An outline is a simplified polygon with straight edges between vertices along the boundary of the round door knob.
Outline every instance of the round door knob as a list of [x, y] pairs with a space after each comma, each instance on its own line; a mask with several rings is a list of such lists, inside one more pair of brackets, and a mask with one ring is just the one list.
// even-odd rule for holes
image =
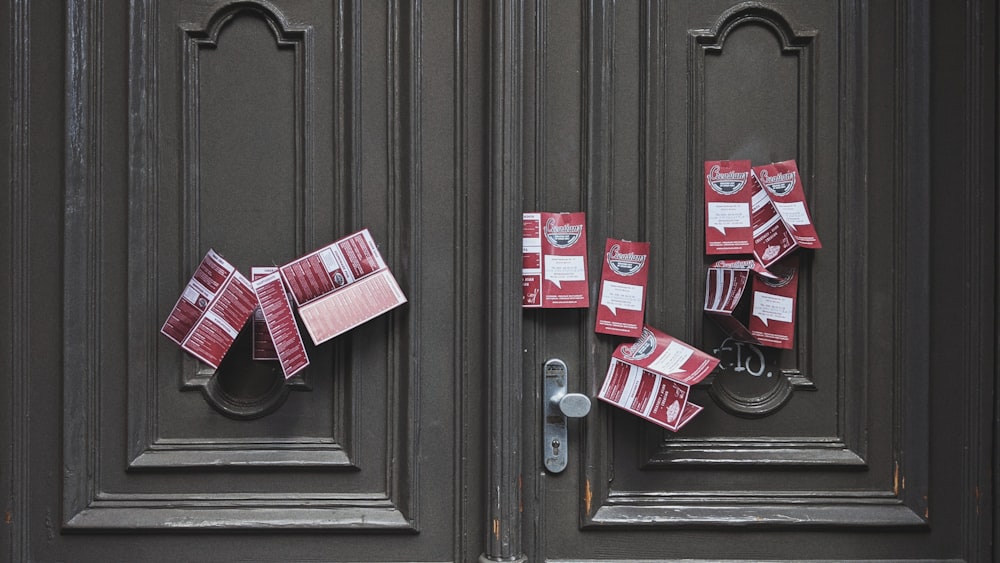
[[583, 394], [577, 393], [566, 393], [558, 401], [559, 410], [566, 416], [572, 418], [578, 418], [586, 416], [589, 412], [591, 408], [591, 401], [589, 397]]

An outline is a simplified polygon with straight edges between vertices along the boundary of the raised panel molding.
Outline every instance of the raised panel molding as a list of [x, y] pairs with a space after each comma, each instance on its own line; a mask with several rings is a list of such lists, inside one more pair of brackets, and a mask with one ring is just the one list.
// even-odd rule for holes
[[[162, 94], [159, 75], [164, 71], [158, 67], [159, 36], [157, 3], [146, 0], [133, 0], [131, 7], [129, 76], [130, 88], [129, 269], [130, 330], [129, 391], [129, 470], [207, 467], [295, 467], [318, 466], [356, 468], [348, 453], [352, 440], [342, 443], [330, 438], [279, 440], [162, 439], [159, 428], [156, 354], [158, 305], [156, 281], [161, 274], [161, 260], [158, 250], [161, 217], [174, 215], [159, 206], [160, 173], [158, 167], [162, 127], [157, 102]], [[182, 148], [184, 175], [182, 204], [182, 271], [193, 271], [200, 259], [199, 221], [199, 51], [216, 45], [225, 24], [243, 12], [262, 19], [274, 35], [277, 45], [293, 49], [295, 53], [295, 156], [296, 175], [292, 190], [296, 195], [296, 253], [303, 253], [306, 240], [313, 241], [312, 224], [303, 209], [313, 201], [312, 168], [313, 79], [310, 70], [314, 58], [309, 27], [290, 27], [279, 11], [268, 3], [230, 1], [217, 4], [204, 25], [181, 25], [184, 144]], [[179, 389], [201, 391], [207, 402], [220, 409], [227, 407], [213, 381], [215, 370], [185, 355]], [[359, 412], [342, 388], [336, 394], [338, 412]], [[281, 394], [272, 399], [283, 401], [290, 388], [301, 389], [305, 386], [298, 380], [281, 387]]]
[[[766, 471], [770, 468], [847, 471], [859, 476], [875, 470], [891, 487], [859, 484], [861, 488], [807, 491], [725, 491], [617, 490], [614, 477], [611, 416], [600, 411], [591, 418], [581, 462], [586, 478], [581, 484], [581, 527], [844, 527], [873, 528], [926, 527], [928, 434], [926, 389], [930, 380], [927, 365], [910, 359], [921, 357], [920, 336], [926, 329], [925, 294], [914, 280], [927, 279], [927, 255], [909, 251], [896, 255], [896, 272], [891, 278], [891, 307], [897, 318], [907, 318], [891, 341], [892, 373], [874, 372], [869, 354], [869, 270], [864, 261], [852, 260], [853, 253], [870, 245], [910, 248], [925, 237], [913, 230], [927, 211], [929, 186], [925, 178], [915, 182], [911, 175], [905, 188], [920, 195], [892, 200], [900, 202], [890, 241], [876, 241], [863, 223], [838, 224], [836, 280], [805, 279], [798, 342], [819, 345], [811, 336], [818, 322], [811, 317], [820, 281], [838, 289], [836, 381], [823, 381], [822, 391], [836, 394], [836, 435], [801, 438], [763, 437], [679, 438], [654, 429], [641, 428], [638, 467], [645, 472], [696, 466], [728, 467]], [[704, 56], [724, 50], [727, 35], [741, 25], [762, 26], [774, 32], [782, 52], [796, 57], [799, 75], [798, 160], [804, 177], [809, 176], [816, 148], [816, 30], [798, 30], [781, 11], [764, 2], [742, 2], [722, 14], [711, 29], [689, 31], [689, 90], [688, 185], [697, 186], [704, 155]], [[838, 180], [827, 204], [837, 206], [839, 218], [867, 215], [867, 103], [867, 7], [859, 1], [845, 0], [840, 3], [839, 44], [840, 71], [837, 104], [840, 146], [836, 147]], [[662, 69], [665, 59], [666, 10], [660, 3], [646, 2], [642, 19], [648, 57], [641, 84], [649, 129], [644, 137], [646, 185], [662, 185], [666, 149], [662, 135], [667, 77]], [[868, 400], [872, 387], [890, 377], [894, 428], [906, 428], [905, 436], [883, 427], [892, 446], [892, 464], [868, 467]], [[925, 86], [927, 59], [902, 47], [896, 51], [897, 66], [910, 70], [898, 76], [898, 89], [915, 95], [901, 98], [891, 118], [907, 128], [927, 110], [920, 93]], [[927, 6], [907, 7], [900, 1], [896, 43], [905, 45], [926, 31]], [[926, 140], [897, 146], [894, 164], [904, 170], [919, 169], [926, 160]], [[591, 48], [608, 49], [604, 28], [610, 24], [609, 8], [600, 2], [591, 4]], [[800, 345], [794, 367], [783, 370], [793, 385], [812, 388], [810, 352]], [[693, 272], [705, 268], [700, 237], [691, 236], [686, 261]], [[697, 303], [702, 279], [690, 275], [685, 300]], [[700, 198], [688, 197], [688, 218], [700, 217]], [[606, 79], [596, 75], [590, 82], [591, 93], [607, 91]], [[687, 334], [700, 334], [700, 316], [688, 315]], [[646, 195], [657, 209], [659, 196], [651, 189]], [[689, 218], [686, 232], [697, 233], [700, 227]]]
[[[7, 470], [3, 494], [9, 494], [10, 511], [26, 513], [32, 499], [31, 430], [30, 414], [32, 409], [30, 400], [32, 351], [31, 309], [30, 290], [32, 277], [31, 242], [31, 156], [33, 149], [31, 138], [31, 3], [27, 0], [9, 2], [9, 81], [6, 93], [9, 97], [9, 128], [3, 134], [9, 148], [9, 190], [5, 196], [9, 200], [8, 215], [4, 217], [7, 228], [4, 243], [9, 261], [5, 266], [5, 289], [11, 296], [9, 314], [4, 316], [5, 327], [0, 331], [1, 339], [9, 338], [9, 363], [4, 364], [10, 384], [9, 407], [10, 434], [4, 438], [10, 457], [0, 454]], [[33, 528], [31, 519], [21, 518], [19, 526], [10, 526], [2, 535], [7, 544], [0, 552], [8, 555], [10, 561], [30, 560], [30, 542]]]
[[[232, 529], [340, 529], [411, 533], [417, 530], [415, 480], [413, 417], [419, 410], [416, 397], [399, 396], [414, 376], [407, 362], [399, 359], [414, 330], [399, 319], [384, 325], [395, 363], [390, 363], [386, 401], [389, 428], [384, 446], [386, 458], [385, 481], [367, 490], [273, 493], [122, 492], [104, 488], [110, 477], [127, 469], [101, 461], [100, 452], [108, 447], [102, 422], [124, 414], [104, 406], [99, 389], [102, 374], [103, 327], [108, 320], [101, 284], [124, 267], [104, 258], [101, 234], [106, 221], [113, 220], [102, 196], [103, 140], [103, 3], [77, 0], [67, 5], [67, 147], [65, 256], [64, 427], [63, 529], [67, 531], [119, 529], [191, 530]], [[155, 408], [158, 400], [156, 358], [158, 329], [156, 289], [158, 220], [159, 154], [158, 79], [167, 70], [156, 68], [158, 4], [153, 0], [132, 0], [129, 7], [129, 147], [128, 374], [113, 374], [127, 384], [127, 431], [128, 469], [173, 472], [183, 467], [185, 474], [241, 468], [293, 471], [303, 467], [358, 470], [343, 446], [328, 438], [194, 440], [160, 439]], [[310, 159], [305, 122], [310, 122], [308, 94], [301, 95], [298, 154], [298, 192], [308, 193]], [[221, 14], [208, 28], [218, 30], [222, 20], [241, 10], [259, 11], [287, 33], [288, 28], [270, 2], [227, 2], [216, 5]], [[357, 391], [337, 405], [349, 446], [359, 446]], [[405, 199], [391, 219], [412, 229], [414, 208]], [[353, 42], [335, 54], [339, 66], [335, 83], [342, 86], [345, 61], [359, 48]], [[360, 116], [335, 119], [335, 134], [346, 135], [360, 127]], [[337, 21], [338, 41], [360, 39], [359, 19], [349, 33]], [[300, 52], [300, 93], [310, 89], [308, 65]], [[300, 219], [299, 247], [313, 236]], [[356, 13], [359, 8], [340, 4], [337, 15]], [[402, 61], [391, 71], [398, 73], [413, 61]], [[307, 43], [305, 30], [298, 31], [298, 39]], [[397, 412], [392, 401], [408, 404]]]
[[[183, 264], [191, 271], [195, 268], [202, 257], [200, 195], [201, 187], [202, 119], [202, 69], [205, 50], [219, 50], [222, 29], [239, 16], [248, 16], [262, 20], [273, 34], [278, 50], [291, 50], [293, 54], [292, 85], [293, 95], [294, 177], [292, 191], [295, 195], [295, 251], [298, 256], [306, 251], [306, 242], [315, 240], [312, 216], [305, 211], [314, 207], [314, 184], [312, 176], [313, 140], [312, 128], [316, 122], [313, 99], [316, 86], [312, 69], [314, 62], [313, 32], [309, 26], [294, 26], [288, 23], [277, 8], [266, 2], [231, 0], [216, 5], [205, 24], [181, 23], [183, 58], [182, 62], [183, 112], [184, 226], [185, 239]], [[244, 116], [253, 121], [256, 116]], [[139, 64], [144, 61], [132, 61]]]
[[[817, 142], [816, 112], [817, 30], [795, 28], [785, 15], [764, 3], [742, 2], [723, 12], [710, 29], [695, 29], [688, 32], [687, 49], [690, 101], [687, 153], [689, 157], [687, 177], [689, 186], [700, 186], [704, 160], [721, 157], [708, 153], [706, 124], [709, 119], [707, 93], [710, 88], [725, 89], [727, 84], [709, 84], [708, 57], [721, 57], [727, 52], [726, 44], [736, 30], [745, 27], [767, 31], [763, 42], [777, 40], [773, 48], [777, 61], [791, 56], [796, 72], [796, 83], [782, 83], [775, 91], [796, 93], [797, 106], [789, 108], [784, 120], [793, 122], [798, 141], [793, 143], [799, 171], [803, 178], [812, 178], [811, 162]], [[746, 444], [720, 456], [716, 452], [714, 440], [696, 441], [666, 441], [649, 453], [648, 465], [697, 462], [708, 463], [760, 463], [766, 460], [773, 464], [858, 464], [860, 456], [840, 440], [823, 437], [814, 440], [762, 439], [730, 439], [732, 443]], [[805, 259], [800, 274], [796, 341], [800, 344], [788, 355], [793, 355], [793, 366], [779, 365], [773, 385], [762, 396], [754, 397], [752, 402], [731, 392], [725, 385], [725, 380], [714, 375], [703, 382], [713, 400], [728, 412], [768, 416], [784, 406], [796, 392], [815, 389], [809, 368], [812, 364], [811, 351], [802, 341], [811, 342], [813, 283], [808, 266], [811, 261]], [[701, 246], [701, 236], [689, 239], [688, 260], [693, 272], [704, 272], [706, 259]], [[701, 197], [690, 197], [687, 201], [689, 207], [687, 232], [698, 233], [703, 231], [702, 223], [693, 219], [702, 216]], [[691, 303], [700, 303], [703, 295], [703, 277], [692, 275], [687, 278], [686, 295]], [[699, 334], [705, 318], [698, 309], [688, 320], [693, 334]], [[839, 401], [840, 416], [851, 415], [843, 410], [852, 408]], [[666, 101], [654, 92], [652, 103], [662, 105]], [[771, 80], [778, 80], [777, 69], [769, 69]], [[818, 442], [812, 452], [807, 451], [811, 442]], [[742, 82], [739, 77], [726, 77], [735, 82]]]
[[[314, 125], [317, 121], [314, 109], [315, 74], [312, 70], [315, 58], [313, 30], [308, 26], [292, 26], [277, 8], [265, 2], [227, 1], [215, 5], [205, 23], [181, 23], [182, 62], [183, 184], [182, 261], [191, 271], [195, 268], [205, 248], [201, 235], [204, 217], [202, 202], [206, 189], [203, 180], [206, 172], [202, 165], [206, 149], [202, 134], [205, 122], [228, 109], [239, 114], [239, 121], [254, 123], [262, 122], [261, 115], [245, 115], [242, 106], [206, 108], [203, 91], [208, 88], [203, 75], [213, 76], [216, 83], [237, 82], [238, 78], [226, 76], [227, 67], [210, 73], [207, 58], [209, 54], [237, 51], [243, 45], [233, 45], [234, 38], [220, 45], [223, 29], [238, 19], [249, 17], [260, 21], [273, 36], [276, 52], [291, 51], [291, 78], [286, 84], [276, 83], [265, 89], [273, 93], [289, 87], [292, 92], [290, 104], [275, 100], [267, 107], [273, 111], [287, 112], [291, 107], [292, 118], [287, 121], [291, 130], [291, 159], [293, 171], [288, 192], [292, 194], [294, 255], [302, 255], [315, 239], [315, 189], [313, 177]], [[247, 419], [264, 416], [280, 408], [291, 390], [309, 391], [310, 387], [300, 376], [286, 383], [275, 376], [272, 387], [255, 401], [235, 400], [222, 390], [215, 370], [198, 362], [185, 360], [182, 390], [201, 390], [203, 398], [217, 410], [231, 417]], [[350, 465], [343, 452], [316, 458], [315, 453], [311, 462]], [[272, 77], [265, 76], [262, 61], [253, 61], [260, 74], [254, 77], [254, 82], [261, 83]], [[215, 161], [230, 161], [239, 169], [249, 169], [232, 160], [233, 154], [213, 155]], [[148, 238], [149, 246], [144, 252], [155, 255], [155, 238]], [[285, 191], [286, 187], [276, 182], [275, 190]], [[220, 189], [219, 177], [210, 188]], [[251, 146], [260, 139], [246, 139]], [[143, 72], [133, 68], [134, 75]], [[250, 179], [245, 177], [237, 185]], [[295, 463], [295, 456], [287, 460]]]

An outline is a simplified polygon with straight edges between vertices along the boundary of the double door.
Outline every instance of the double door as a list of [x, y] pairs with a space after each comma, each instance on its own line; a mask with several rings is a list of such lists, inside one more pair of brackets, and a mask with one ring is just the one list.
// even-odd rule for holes
[[[11, 560], [242, 560], [471, 561], [532, 560], [990, 559], [995, 280], [990, 264], [995, 234], [995, 96], [989, 79], [996, 33], [994, 4], [973, 2], [956, 9], [911, 2], [432, 2], [130, 1], [127, 6], [80, 0], [52, 7], [16, 0], [4, 9], [12, 36], [7, 48], [10, 195], [2, 212], [11, 236], [5, 246], [8, 379], [6, 552]], [[183, 354], [157, 331], [202, 255], [212, 247], [240, 269], [281, 264], [361, 228], [369, 228], [409, 302], [327, 344], [307, 347], [312, 365], [287, 383], [274, 364], [251, 361], [246, 333], [216, 371]], [[702, 314], [706, 265], [701, 171], [705, 159], [746, 159], [761, 163], [796, 158], [823, 248], [802, 253], [794, 349], [781, 351], [730, 341]], [[719, 357], [721, 366], [691, 393], [706, 410], [674, 434], [601, 402], [567, 425], [565, 471], [545, 470], [544, 364], [553, 358], [565, 362], [569, 390], [595, 397], [618, 339], [594, 333], [599, 269], [607, 237], [651, 242], [646, 322]], [[586, 211], [591, 309], [521, 310], [521, 217], [523, 211]]]

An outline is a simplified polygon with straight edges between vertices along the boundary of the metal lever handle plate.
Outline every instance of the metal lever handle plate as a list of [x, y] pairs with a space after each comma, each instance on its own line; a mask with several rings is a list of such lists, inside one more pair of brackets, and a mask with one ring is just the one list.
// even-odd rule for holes
[[568, 368], [563, 360], [553, 359], [546, 362], [543, 369], [543, 427], [543, 458], [545, 467], [549, 472], [556, 473], [563, 471], [568, 463], [567, 445], [568, 439], [568, 418], [579, 418], [587, 415], [591, 407], [591, 399], [585, 395], [577, 393], [567, 393]]

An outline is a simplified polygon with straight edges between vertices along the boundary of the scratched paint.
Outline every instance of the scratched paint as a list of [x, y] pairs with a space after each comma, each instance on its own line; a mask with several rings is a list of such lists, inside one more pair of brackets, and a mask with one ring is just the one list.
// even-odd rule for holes
[[900, 481], [899, 464], [897, 460], [894, 467], [893, 484], [893, 491], [895, 496], [899, 497], [900, 485]]
[[590, 480], [586, 478], [585, 483], [584, 501], [585, 505], [585, 513], [590, 516], [591, 510], [592, 493]]

